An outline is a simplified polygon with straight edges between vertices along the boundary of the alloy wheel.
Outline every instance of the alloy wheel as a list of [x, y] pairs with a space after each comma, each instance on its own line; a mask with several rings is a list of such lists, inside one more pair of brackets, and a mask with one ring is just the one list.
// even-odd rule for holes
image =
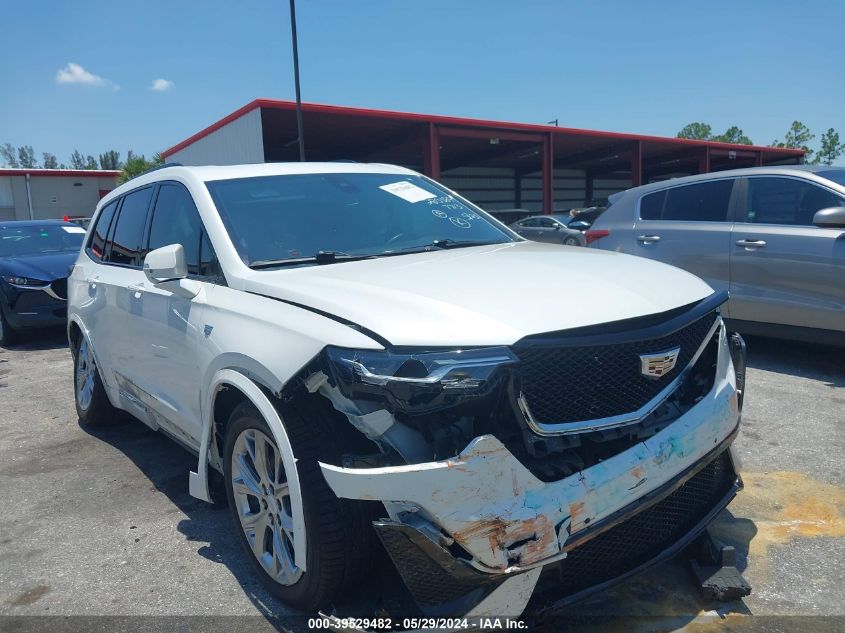
[[272, 579], [283, 585], [294, 585], [302, 575], [302, 570], [295, 565], [293, 545], [296, 537], [294, 531], [288, 477], [278, 449], [273, 440], [260, 430], [251, 428], [241, 432], [234, 443], [231, 464], [231, 486], [239, 520], [252, 552], [262, 567]]
[[93, 398], [97, 368], [94, 358], [92, 349], [86, 337], [83, 337], [77, 351], [77, 363], [75, 375], [75, 389], [77, 402], [82, 410], [87, 410], [91, 405]]

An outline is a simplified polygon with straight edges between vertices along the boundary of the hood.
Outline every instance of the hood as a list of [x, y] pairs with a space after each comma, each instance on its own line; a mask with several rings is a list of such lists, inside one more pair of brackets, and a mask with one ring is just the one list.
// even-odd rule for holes
[[243, 289], [306, 306], [366, 327], [396, 346], [438, 346], [509, 345], [528, 335], [550, 332], [659, 313], [703, 299], [714, 292], [704, 281], [684, 271], [652, 260], [606, 251], [524, 241], [505, 244], [436, 251], [359, 261], [268, 271], [250, 271]]
[[52, 281], [56, 279], [67, 278], [70, 273], [69, 268], [76, 260], [79, 255], [78, 251], [67, 251], [63, 252], [7, 257], [0, 257], [0, 273], [4, 276], [18, 276], [47, 281]]

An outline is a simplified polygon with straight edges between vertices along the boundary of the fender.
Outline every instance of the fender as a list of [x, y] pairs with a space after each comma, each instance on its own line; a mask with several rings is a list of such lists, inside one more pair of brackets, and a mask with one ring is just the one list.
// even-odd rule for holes
[[306, 533], [301, 491], [296, 468], [296, 461], [286, 430], [276, 409], [263, 391], [251, 380], [241, 373], [232, 369], [222, 369], [215, 373], [209, 385], [202, 407], [203, 425], [197, 471], [189, 473], [189, 493], [194, 497], [211, 503], [208, 487], [208, 457], [212, 439], [214, 399], [222, 386], [231, 386], [240, 390], [258, 410], [269, 426], [280, 452], [280, 456], [287, 473], [291, 502], [291, 511], [294, 530], [298, 537], [293, 544], [295, 565], [304, 571], [306, 570]]
[[71, 328], [73, 324], [79, 327], [84, 337], [88, 339], [91, 351], [107, 396], [112, 406], [118, 409], [123, 410], [119, 402], [115, 388], [110, 381], [110, 376], [105, 376], [106, 373], [100, 369], [104, 367], [100, 362], [97, 350], [91, 342], [91, 338], [88, 329], [79, 317], [75, 313], [68, 315], [68, 323], [66, 327], [66, 332], [71, 355], [73, 355], [71, 336]]

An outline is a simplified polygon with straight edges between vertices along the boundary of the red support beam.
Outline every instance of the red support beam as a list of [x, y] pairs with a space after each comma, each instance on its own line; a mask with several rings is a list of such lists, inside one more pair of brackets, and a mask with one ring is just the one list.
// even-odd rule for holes
[[433, 123], [429, 123], [423, 132], [425, 133], [423, 145], [424, 155], [424, 170], [426, 175], [435, 180], [440, 180], [440, 150], [439, 131], [437, 126]]
[[699, 159], [699, 173], [701, 174], [710, 172], [710, 147], [703, 147]]
[[641, 185], [643, 180], [642, 163], [642, 141], [636, 140], [632, 143], [631, 166], [631, 175], [632, 187], [636, 187]]
[[552, 134], [548, 134], [543, 136], [542, 166], [543, 213], [550, 214], [553, 212], [554, 204], [554, 187], [553, 183], [554, 155], [554, 138]]

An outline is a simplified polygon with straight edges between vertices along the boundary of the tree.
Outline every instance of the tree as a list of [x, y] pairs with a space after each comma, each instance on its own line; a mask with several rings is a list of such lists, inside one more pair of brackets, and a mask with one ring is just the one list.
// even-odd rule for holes
[[694, 122], [687, 125], [677, 134], [677, 138], [704, 140], [709, 140], [712, 135], [712, 127], [708, 124], [700, 122]]
[[10, 168], [17, 168], [19, 165], [15, 148], [12, 144], [7, 142], [0, 146], [0, 163]]
[[817, 163], [822, 163], [826, 165], [830, 165], [841, 155], [845, 152], [845, 143], [840, 143], [840, 136], [833, 128], [829, 128], [821, 137], [821, 142], [820, 149], [814, 161]]
[[70, 164], [72, 169], [81, 170], [86, 169], [86, 162], [84, 157], [78, 150], [74, 150], [74, 151], [70, 158]]
[[53, 154], [46, 152], [42, 153], [43, 159], [43, 167], [46, 169], [58, 169], [58, 162], [57, 157]]
[[37, 159], [36, 159], [33, 147], [29, 145], [25, 146], [20, 146], [18, 149], [18, 161], [20, 164], [21, 168], [29, 169], [38, 167]]
[[144, 155], [137, 156], [130, 150], [127, 154], [127, 160], [118, 178], [119, 183], [125, 182], [157, 166], [163, 164], [163, 159], [159, 153], [154, 154], [151, 161], [147, 161]]
[[717, 136], [713, 136], [711, 140], [722, 142], [735, 144], [752, 145], [753, 143], [750, 138], [745, 135], [742, 129], [737, 126], [731, 126], [722, 134]]
[[97, 160], [91, 155], [87, 155], [85, 163], [84, 169], [89, 170], [98, 170], [98, 165]]
[[114, 170], [121, 169], [123, 165], [120, 159], [120, 153], [113, 150], [109, 150], [99, 155], [99, 161], [100, 169], [107, 170]]
[[816, 136], [810, 132], [810, 129], [800, 121], [794, 120], [783, 141], [775, 140], [771, 146], [777, 147], [792, 148], [799, 148], [805, 150], [805, 162], [810, 162], [811, 157], [814, 152], [808, 145]]

